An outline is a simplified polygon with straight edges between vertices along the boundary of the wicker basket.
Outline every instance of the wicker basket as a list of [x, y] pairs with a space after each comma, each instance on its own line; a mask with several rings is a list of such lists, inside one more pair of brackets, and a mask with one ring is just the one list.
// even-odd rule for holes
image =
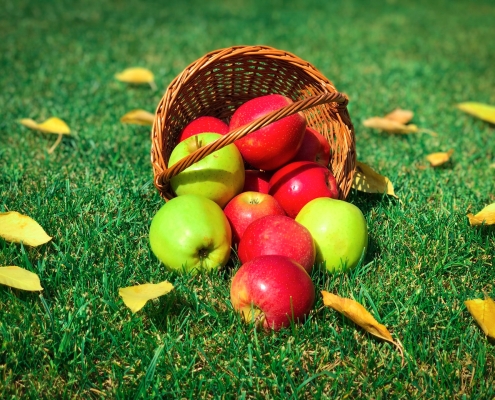
[[[356, 163], [354, 129], [346, 107], [348, 100], [346, 96], [336, 91], [332, 83], [309, 63], [290, 53], [265, 46], [237, 46], [210, 52], [190, 65], [171, 82], [157, 108], [152, 129], [152, 139], [151, 158], [154, 174], [154, 183], [164, 200], [176, 197], [169, 184], [171, 178], [191, 165], [214, 151], [227, 145], [257, 129], [293, 113], [303, 111], [309, 126], [313, 127], [327, 139], [331, 148], [331, 159], [329, 167], [335, 177], [340, 189], [340, 198], [345, 199], [351, 188]], [[169, 157], [183, 128], [194, 119], [206, 115], [217, 117], [228, 123], [234, 111], [242, 104], [252, 98], [273, 93], [282, 94], [292, 99], [294, 103], [240, 128], [199, 149], [168, 169]]]

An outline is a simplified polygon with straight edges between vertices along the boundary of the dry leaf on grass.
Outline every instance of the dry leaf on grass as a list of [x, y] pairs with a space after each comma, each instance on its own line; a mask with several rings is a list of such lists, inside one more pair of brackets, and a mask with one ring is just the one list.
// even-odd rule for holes
[[21, 119], [20, 122], [23, 125], [31, 129], [38, 130], [46, 133], [63, 134], [70, 134], [70, 129], [68, 125], [62, 120], [56, 117], [51, 117], [42, 123], [38, 124], [33, 120], [28, 118], [26, 119]]
[[458, 104], [457, 107], [461, 110], [467, 113], [485, 121], [495, 124], [495, 106], [485, 104], [476, 102], [464, 102]]
[[354, 300], [348, 298], [344, 298], [325, 291], [321, 291], [324, 305], [330, 307], [339, 312], [370, 333], [384, 340], [394, 344], [395, 343], [390, 333], [385, 326], [377, 322], [375, 318], [359, 303]]
[[390, 133], [401, 134], [407, 134], [420, 132], [417, 126], [412, 124], [408, 125], [389, 119], [380, 117], [373, 117], [367, 119], [363, 121], [363, 125], [366, 127], [383, 131]]
[[486, 225], [495, 225], [495, 202], [483, 208], [478, 214], [474, 215], [471, 213], [467, 214], [468, 219], [471, 226]]
[[398, 108], [386, 115], [385, 115], [384, 119], [392, 120], [398, 122], [402, 124], [406, 124], [410, 122], [415, 114], [411, 111]]
[[28, 216], [19, 213], [15, 211], [10, 212], [4, 212], [0, 213], [0, 237], [1, 237], [8, 241], [18, 243], [22, 242], [27, 245], [35, 247], [47, 243], [53, 238], [48, 236], [42, 227], [34, 220]]
[[371, 334], [392, 344], [397, 347], [403, 360], [403, 348], [399, 342], [395, 342], [387, 328], [383, 325], [377, 322], [375, 318], [359, 303], [354, 300], [348, 298], [344, 298], [325, 291], [321, 291], [324, 305], [333, 309], [341, 313], [362, 328]]
[[28, 291], [40, 291], [44, 289], [40, 286], [40, 281], [38, 275], [32, 272], [26, 270], [17, 266], [7, 266], [3, 267], [0, 267], [0, 284], [6, 285], [11, 287]]
[[430, 163], [431, 166], [434, 167], [439, 166], [449, 161], [454, 151], [453, 149], [448, 150], [450, 151], [444, 152], [438, 152], [429, 154], [426, 158]]
[[487, 336], [495, 340], [495, 301], [486, 295], [485, 296], [485, 300], [477, 299], [468, 300], [464, 302], [470, 313]]
[[120, 120], [121, 122], [130, 124], [147, 125], [152, 125], [154, 121], [154, 114], [144, 110], [140, 109], [136, 109], [129, 112], [122, 116]]
[[126, 306], [134, 313], [143, 308], [147, 301], [159, 297], [168, 293], [175, 287], [167, 281], [164, 281], [157, 284], [143, 284], [119, 289], [119, 294], [122, 298]]
[[48, 151], [50, 153], [52, 153], [62, 140], [63, 135], [69, 135], [71, 132], [69, 126], [62, 120], [56, 117], [51, 117], [42, 123], [38, 124], [33, 120], [28, 118], [26, 119], [21, 119], [20, 123], [28, 128], [41, 131], [45, 133], [51, 133], [59, 135], [56, 141]]
[[393, 185], [390, 180], [386, 177], [381, 175], [375, 171], [367, 165], [361, 162], [357, 161], [356, 164], [356, 172], [354, 176], [353, 185], [352, 187], [357, 190], [368, 193], [384, 193], [398, 198], [394, 191]]
[[154, 82], [154, 74], [149, 70], [145, 68], [138, 67], [134, 68], [128, 68], [121, 72], [116, 74], [115, 77], [118, 80], [122, 82], [134, 84], [148, 84], [154, 89], [156, 89], [156, 86]]

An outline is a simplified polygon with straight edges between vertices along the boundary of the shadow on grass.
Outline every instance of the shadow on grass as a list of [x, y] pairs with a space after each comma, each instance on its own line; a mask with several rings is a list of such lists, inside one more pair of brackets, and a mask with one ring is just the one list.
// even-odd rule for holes
[[183, 293], [173, 290], [165, 296], [163, 296], [156, 300], [153, 307], [149, 307], [146, 313], [148, 317], [159, 331], [166, 331], [170, 320], [186, 319], [183, 317], [195, 311], [195, 306]]

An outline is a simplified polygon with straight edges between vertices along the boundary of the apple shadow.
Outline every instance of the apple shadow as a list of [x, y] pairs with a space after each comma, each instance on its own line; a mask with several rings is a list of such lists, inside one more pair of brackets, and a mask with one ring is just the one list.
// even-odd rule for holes
[[148, 306], [146, 313], [147, 317], [149, 318], [159, 331], [166, 331], [170, 319], [184, 319], [184, 317], [194, 311], [194, 305], [185, 295], [174, 290], [173, 290], [165, 296], [159, 298], [152, 303], [151, 307]]

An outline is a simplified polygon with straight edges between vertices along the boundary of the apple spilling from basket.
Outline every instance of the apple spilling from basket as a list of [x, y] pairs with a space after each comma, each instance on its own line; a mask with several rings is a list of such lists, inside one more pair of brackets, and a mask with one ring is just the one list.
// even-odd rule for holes
[[[149, 234], [152, 251], [169, 269], [184, 271], [210, 270], [225, 266], [230, 257], [232, 248], [236, 248], [241, 265], [232, 279], [230, 296], [233, 307], [246, 319], [266, 328], [279, 329], [293, 322], [304, 320], [314, 305], [315, 291], [310, 274], [314, 265], [324, 265], [329, 272], [349, 269], [356, 266], [364, 253], [368, 242], [368, 231], [364, 216], [356, 206], [338, 199], [339, 189], [335, 179], [328, 167], [331, 157], [330, 145], [323, 135], [307, 125], [303, 113], [296, 113], [272, 123], [210, 154], [173, 177], [169, 183], [177, 196], [163, 205], [153, 218]], [[219, 119], [209, 116], [197, 118], [184, 128], [169, 158], [170, 167], [199, 148], [252, 121], [293, 102], [283, 95], [273, 94], [251, 99], [235, 110], [228, 125]]]

